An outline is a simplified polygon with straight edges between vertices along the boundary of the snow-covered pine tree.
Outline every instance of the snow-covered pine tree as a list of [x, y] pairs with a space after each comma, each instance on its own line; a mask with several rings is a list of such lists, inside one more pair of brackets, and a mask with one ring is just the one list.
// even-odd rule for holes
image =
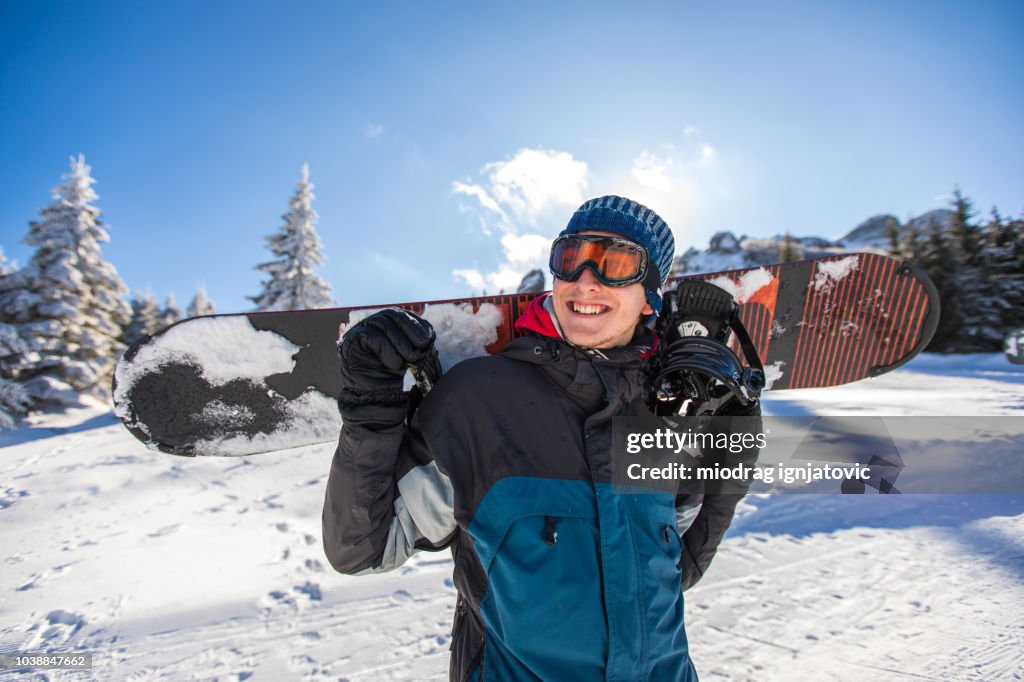
[[1012, 244], [1006, 259], [1006, 269], [1010, 274], [1003, 290], [1012, 307], [1004, 318], [1004, 329], [1018, 329], [1024, 327], [1024, 215], [1020, 218], [1009, 220], [1004, 232], [1007, 244]]
[[789, 262], [799, 260], [802, 256], [801, 252], [797, 243], [789, 231], [787, 231], [784, 236], [782, 243], [779, 248], [779, 262]]
[[979, 259], [983, 253], [982, 248], [980, 231], [974, 220], [977, 214], [972, 201], [961, 192], [960, 188], [956, 186], [950, 204], [953, 212], [950, 227], [954, 243], [961, 253], [961, 261], [969, 267], [974, 268], [980, 266]]
[[17, 270], [16, 264], [7, 258], [2, 246], [0, 246], [0, 277], [2, 277], [11, 274]]
[[987, 256], [988, 276], [997, 289], [997, 302], [1000, 313], [1000, 330], [1003, 335], [1013, 330], [1024, 327], [1024, 219], [1010, 220], [1004, 218], [993, 208], [992, 216], [984, 228], [983, 246]]
[[950, 225], [951, 247], [958, 261], [960, 271], [958, 295], [961, 302], [962, 326], [955, 342], [956, 350], [962, 352], [985, 352], [996, 351], [1001, 348], [1005, 334], [1001, 327], [1001, 295], [998, 282], [990, 277], [989, 252], [983, 248], [984, 236], [981, 229], [975, 222], [976, 212], [970, 199], [956, 187], [951, 202], [952, 213]]
[[14, 426], [18, 418], [24, 415], [31, 403], [30, 398], [22, 385], [12, 380], [13, 370], [25, 362], [28, 351], [28, 347], [18, 334], [16, 328], [12, 325], [0, 323], [0, 430], [10, 428]]
[[161, 317], [161, 312], [155, 298], [152, 294], [136, 294], [131, 303], [132, 313], [130, 323], [126, 326], [123, 336], [123, 341], [126, 346], [130, 346], [139, 340], [156, 332], [162, 328]]
[[895, 258], [902, 258], [902, 246], [901, 242], [902, 228], [898, 221], [894, 219], [887, 225], [885, 234], [887, 241], [887, 250], [889, 255]]
[[2, 247], [0, 247], [0, 323], [8, 322], [9, 313], [6, 311], [11, 310], [11, 315], [16, 309], [16, 305], [6, 305], [3, 303], [9, 299], [13, 300], [20, 290], [22, 278], [16, 276], [18, 271], [17, 264], [8, 259]]
[[215, 314], [215, 306], [212, 300], [210, 300], [204, 287], [198, 287], [195, 295], [187, 308], [187, 317], [195, 317]]
[[916, 222], [909, 218], [901, 233], [900, 246], [900, 256], [917, 263], [922, 263], [923, 259], [923, 253], [922, 234]]
[[255, 311], [271, 311], [322, 308], [334, 305], [329, 285], [314, 273], [314, 269], [323, 262], [322, 245], [314, 227], [319, 215], [310, 207], [314, 198], [313, 187], [309, 180], [308, 164], [304, 164], [296, 192], [290, 201], [290, 210], [282, 216], [285, 223], [278, 232], [266, 238], [268, 247], [278, 259], [258, 265], [257, 269], [266, 273], [271, 277], [263, 282], [261, 294], [248, 298], [256, 304]]
[[167, 327], [179, 321], [184, 317], [181, 309], [176, 302], [173, 292], [167, 296], [164, 307], [160, 314], [160, 319], [161, 327]]
[[937, 290], [941, 303], [940, 317], [935, 333], [926, 350], [932, 352], [954, 352], [958, 351], [957, 338], [963, 327], [963, 317], [961, 293], [961, 264], [957, 257], [955, 245], [951, 243], [943, 227], [932, 215], [924, 229], [924, 240], [921, 244], [921, 263], [930, 276]]
[[[24, 416], [32, 401], [23, 386], [14, 381], [14, 371], [25, 363], [30, 347], [18, 336], [16, 327], [0, 322], [0, 430], [12, 428], [19, 417]], [[0, 281], [17, 271], [17, 265], [8, 260], [2, 246], [0, 248]], [[0, 283], [0, 291], [4, 288]]]
[[122, 349], [119, 341], [123, 326], [130, 320], [130, 308], [124, 299], [127, 289], [114, 268], [102, 255], [100, 244], [109, 240], [100, 218], [100, 211], [91, 203], [99, 198], [91, 187], [94, 181], [82, 155], [71, 159], [71, 171], [64, 175], [64, 182], [53, 190], [53, 202], [41, 210], [41, 220], [32, 221], [24, 242], [37, 248], [28, 266], [0, 279], [0, 313], [3, 319], [17, 327], [20, 336], [28, 346], [26, 361], [16, 369], [16, 378], [24, 385], [35, 405], [73, 403], [81, 392], [106, 397], [117, 357]]

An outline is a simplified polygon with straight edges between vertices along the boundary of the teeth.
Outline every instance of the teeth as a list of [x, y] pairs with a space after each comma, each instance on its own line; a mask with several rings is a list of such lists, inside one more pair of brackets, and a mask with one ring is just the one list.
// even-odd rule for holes
[[595, 314], [599, 314], [607, 310], [607, 306], [599, 305], [585, 305], [573, 302], [573, 308], [574, 312], [578, 313], [591, 315]]

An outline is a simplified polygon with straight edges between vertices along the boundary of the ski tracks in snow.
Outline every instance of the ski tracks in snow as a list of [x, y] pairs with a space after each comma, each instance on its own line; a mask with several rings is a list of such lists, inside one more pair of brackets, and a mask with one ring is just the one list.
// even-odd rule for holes
[[[103, 679], [154, 680], [203, 679], [232, 680], [258, 679], [277, 680], [339, 680], [430, 679], [446, 672], [450, 621], [454, 604], [454, 593], [446, 579], [450, 566], [417, 572], [413, 580], [354, 582], [313, 597], [310, 590], [294, 589], [260, 599], [256, 610], [251, 603], [223, 605], [225, 612], [238, 614], [199, 625], [187, 625], [120, 641]], [[394, 589], [398, 583], [406, 589]]]
[[[999, 680], [1019, 679], [1024, 661], [1024, 591], [1020, 586], [1024, 565], [1024, 516], [976, 521], [959, 528], [849, 529], [798, 537], [753, 533], [727, 539], [706, 579], [686, 595], [691, 651], [703, 679], [746, 680], [852, 680], [856, 679]], [[815, 499], [809, 494], [805, 510], [813, 514]], [[979, 553], [977, 542], [987, 546]]]
[[[320, 544], [320, 512], [333, 446], [323, 445], [239, 459], [181, 459], [148, 451], [103, 415], [84, 416], [97, 429], [62, 424], [49, 435], [45, 423], [6, 438], [0, 461], [0, 650], [93, 651], [96, 665], [92, 673], [50, 671], [33, 676], [41, 680], [352, 680], [445, 680], [455, 597], [448, 553], [421, 553], [396, 572], [362, 577], [339, 576], [326, 562]], [[793, 495], [749, 500], [705, 579], [685, 596], [691, 651], [703, 680], [776, 682], [795, 680], [1022, 680], [1024, 665], [1024, 519], [1019, 500], [966, 509], [963, 496], [912, 497], [902, 509], [866, 503], [857, 509], [832, 496]], [[836, 413], [949, 414], [951, 390], [981, 414], [1019, 414], [1024, 402], [1024, 372], [1004, 380], [1005, 367], [974, 361], [950, 372], [933, 356], [914, 368], [845, 388], [790, 393], [769, 399], [769, 407]], [[0, 681], [25, 677], [0, 671]]]
[[[118, 426], [22, 442], [4, 449], [0, 487], [3, 571], [0, 575], [0, 651], [95, 652], [92, 673], [52, 671], [37, 674], [46, 680], [358, 680], [443, 678], [446, 674], [454, 595], [449, 554], [423, 554], [392, 574], [356, 578], [337, 574], [327, 563], [320, 543], [320, 514], [332, 446], [318, 446], [246, 459], [182, 459], [147, 451]], [[20, 673], [0, 671], [0, 679], [22, 678]]]

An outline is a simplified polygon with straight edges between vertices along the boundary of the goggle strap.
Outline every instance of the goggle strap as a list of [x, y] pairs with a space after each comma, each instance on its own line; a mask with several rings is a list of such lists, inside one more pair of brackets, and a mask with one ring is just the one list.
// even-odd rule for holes
[[647, 271], [642, 285], [647, 289], [656, 292], [660, 292], [661, 288], [661, 277], [657, 266], [649, 256], [647, 258]]

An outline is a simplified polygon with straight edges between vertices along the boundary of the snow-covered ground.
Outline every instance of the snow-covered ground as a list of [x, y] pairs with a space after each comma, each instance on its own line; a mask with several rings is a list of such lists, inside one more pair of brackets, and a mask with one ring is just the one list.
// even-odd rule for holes
[[[145, 450], [101, 408], [48, 416], [0, 437], [0, 651], [92, 651], [95, 655], [92, 672], [0, 673], [0, 679], [193, 680], [445, 679], [454, 594], [448, 553], [421, 554], [395, 573], [357, 578], [334, 574], [321, 554], [319, 515], [332, 446], [328, 444], [240, 459], [182, 459]], [[1024, 680], [1024, 495], [849, 496], [779, 495], [749, 498], [707, 577], [687, 595], [688, 630], [694, 659], [703, 680]], [[1000, 354], [968, 357], [922, 356], [902, 370], [874, 380], [839, 388], [773, 393], [765, 401], [769, 414], [1024, 415], [1024, 367], [1013, 367]]]

